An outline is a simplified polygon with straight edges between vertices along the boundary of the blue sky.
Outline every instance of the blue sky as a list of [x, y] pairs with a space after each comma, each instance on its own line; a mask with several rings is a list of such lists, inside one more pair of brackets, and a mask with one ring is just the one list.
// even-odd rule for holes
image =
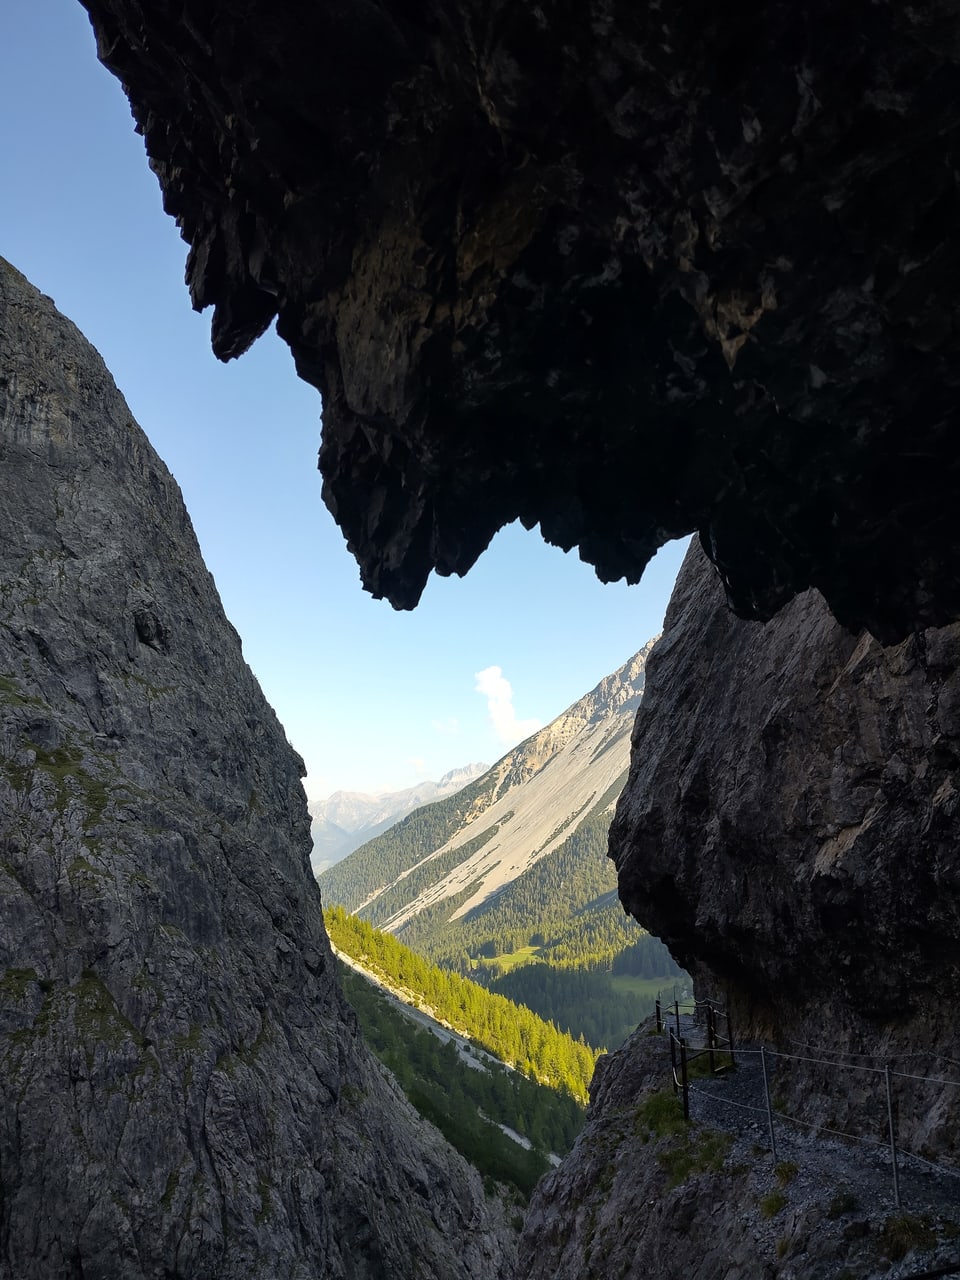
[[162, 203], [119, 83], [99, 65], [86, 13], [76, 0], [4, 0], [0, 44], [0, 148], [3, 194], [0, 204], [0, 252], [58, 304], [100, 351], [137, 419], [180, 484], [207, 562], [254, 671], [308, 767], [307, 794], [314, 800], [338, 789], [393, 791], [477, 759], [492, 762], [536, 725], [552, 718], [657, 634], [684, 547], [665, 548], [637, 587], [599, 584], [590, 568], [516, 525], [502, 532], [466, 579], [432, 579], [416, 612], [398, 613], [361, 590], [358, 571], [322, 501], [316, 459], [321, 427], [319, 394], [298, 380], [286, 348], [271, 332], [239, 361], [223, 366], [209, 352], [209, 315], [194, 314], [183, 281], [186, 248]]

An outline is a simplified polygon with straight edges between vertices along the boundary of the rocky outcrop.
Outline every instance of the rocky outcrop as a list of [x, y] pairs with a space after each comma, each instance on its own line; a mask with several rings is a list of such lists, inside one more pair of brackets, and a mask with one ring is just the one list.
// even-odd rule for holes
[[[960, 626], [928, 630], [889, 649], [840, 627], [816, 592], [802, 593], [767, 625], [739, 621], [726, 609], [721, 582], [698, 547], [685, 560], [659, 641], [648, 661], [646, 689], [633, 732], [630, 774], [609, 837], [623, 903], [694, 976], [697, 993], [728, 1010], [741, 1057], [729, 1081], [694, 1079], [689, 1128], [671, 1094], [668, 1046], [649, 1024], [597, 1067], [585, 1129], [571, 1155], [538, 1186], [525, 1222], [517, 1274], [527, 1280], [586, 1280], [655, 1275], [667, 1280], [823, 1280], [944, 1273], [957, 1264], [960, 1176], [958, 993], [960, 989], [960, 858], [956, 842], [960, 753]], [[889, 1152], [884, 1067], [889, 1067], [904, 1209], [895, 1206]], [[766, 1046], [780, 1162], [771, 1159], [758, 1045]]]
[[[623, 903], [694, 976], [701, 994], [710, 992], [731, 1008], [740, 1037], [755, 1035], [788, 1050], [797, 1041], [834, 1055], [873, 1055], [850, 1060], [881, 1067], [885, 1060], [922, 1077], [956, 1076], [950, 1061], [960, 1059], [957, 994], [960, 989], [960, 857], [956, 841], [960, 792], [960, 626], [928, 630], [893, 648], [843, 630], [814, 591], [800, 596], [767, 625], [743, 623], [728, 613], [715, 572], [697, 549], [688, 554], [669, 609], [663, 637], [649, 659], [647, 691], [634, 728], [630, 774], [609, 836]], [[799, 1063], [782, 1082], [808, 1121], [840, 1123], [869, 1111], [878, 1125], [883, 1118], [874, 1083]], [[900, 1137], [909, 1148], [960, 1159], [960, 1114], [950, 1090], [916, 1081], [898, 1086]]]
[[[587, 1123], [571, 1155], [539, 1184], [525, 1222], [516, 1280], [606, 1280], [610, 1277], [653, 1277], [668, 1280], [773, 1280], [775, 1252], [756, 1207], [749, 1167], [743, 1164], [718, 1176], [729, 1146], [721, 1141], [711, 1154], [712, 1135], [680, 1136], [668, 1120], [678, 1114], [675, 1103], [662, 1092], [670, 1070], [664, 1037], [652, 1038], [644, 1027], [616, 1053], [599, 1060]], [[835, 1280], [839, 1264], [835, 1241], [830, 1241], [830, 1269], [803, 1270], [804, 1280]], [[686, 1177], [673, 1177], [678, 1168]]]
[[489, 1277], [499, 1275], [505, 1247], [478, 1177], [419, 1119], [361, 1045], [354, 1017], [341, 998], [309, 863], [309, 820], [296, 756], [246, 665], [197, 546], [178, 488], [134, 422], [99, 358], [71, 325], [11, 267], [0, 260], [0, 596], [0, 1275], [10, 1280], [282, 1277]]
[[894, 1206], [889, 1165], [877, 1160], [869, 1147], [845, 1144], [822, 1137], [779, 1134], [778, 1161], [771, 1159], [764, 1123], [751, 1123], [749, 1114], [721, 1107], [704, 1119], [697, 1116], [704, 1097], [694, 1096], [693, 1122], [686, 1125], [670, 1088], [670, 1060], [665, 1037], [644, 1025], [617, 1052], [598, 1061], [585, 1128], [571, 1154], [538, 1185], [524, 1223], [516, 1280], [648, 1280], [894, 1280], [951, 1275], [958, 1264], [957, 1237], [960, 1199], [949, 1178], [931, 1179], [928, 1170], [901, 1174], [903, 1209]]
[[241, 353], [276, 316], [302, 376], [322, 390], [324, 495], [374, 593], [412, 607], [430, 571], [465, 573], [498, 528], [515, 517], [594, 564], [601, 578], [636, 577], [664, 540], [698, 528], [740, 614], [767, 619], [799, 589], [819, 586], [837, 617], [889, 640], [959, 617], [956, 432], [960, 81], [954, 12], [939, 0], [743, 4], [734, 11], [687, 0], [667, 6], [596, 0], [570, 5], [458, 0], [415, 6], [400, 0], [312, 3], [87, 0], [102, 58], [124, 82], [167, 204], [190, 246], [187, 275], [196, 307], [213, 306], [213, 348], [224, 359]]

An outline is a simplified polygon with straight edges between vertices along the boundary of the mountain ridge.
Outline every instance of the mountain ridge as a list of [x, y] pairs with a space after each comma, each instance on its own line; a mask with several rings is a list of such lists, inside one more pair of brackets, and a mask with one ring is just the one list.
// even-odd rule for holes
[[311, 830], [314, 846], [313, 866], [318, 873], [360, 847], [415, 809], [456, 792], [483, 774], [490, 767], [485, 763], [474, 762], [449, 770], [437, 781], [424, 781], [400, 790], [370, 793], [339, 790], [324, 799], [310, 804]]
[[[646, 659], [655, 641], [651, 640], [614, 672], [495, 763], [486, 773], [450, 798], [417, 810], [319, 877], [324, 897], [371, 918], [380, 928], [396, 932], [425, 909], [457, 897], [452, 918], [457, 918], [480, 906], [560, 843], [606, 797], [611, 806], [617, 796], [609, 794], [627, 767], [634, 713], [642, 697]], [[391, 897], [397, 902], [394, 910], [379, 910]], [[404, 894], [404, 881], [412, 892]]]

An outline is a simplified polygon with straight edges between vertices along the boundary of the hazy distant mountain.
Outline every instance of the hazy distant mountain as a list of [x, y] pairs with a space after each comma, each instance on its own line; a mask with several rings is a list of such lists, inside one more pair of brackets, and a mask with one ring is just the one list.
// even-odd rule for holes
[[398, 931], [424, 911], [434, 914], [448, 901], [450, 919], [457, 919], [478, 908], [536, 862], [559, 847], [587, 818], [613, 806], [628, 764], [630, 732], [643, 690], [645, 664], [652, 640], [617, 671], [456, 794], [416, 810], [319, 876], [326, 902], [338, 902], [390, 931]]
[[312, 862], [318, 872], [334, 864], [388, 828], [415, 809], [455, 793], [487, 771], [488, 765], [477, 762], [449, 771], [438, 782], [426, 781], [401, 791], [372, 794], [340, 791], [310, 806], [314, 847]]

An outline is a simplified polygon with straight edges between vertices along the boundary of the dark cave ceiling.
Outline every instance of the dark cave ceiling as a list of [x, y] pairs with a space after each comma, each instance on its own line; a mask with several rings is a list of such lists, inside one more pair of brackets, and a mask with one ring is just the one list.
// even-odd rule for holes
[[97, 32], [101, 58], [124, 82], [169, 210], [190, 246], [187, 278], [196, 307], [213, 307], [213, 349], [224, 359], [239, 355], [275, 318], [302, 375], [323, 393], [323, 493], [372, 591], [402, 608], [414, 607], [430, 572], [465, 573], [499, 527], [515, 518], [594, 565], [601, 579], [636, 578], [662, 542], [697, 529], [741, 616], [766, 619], [805, 586], [819, 587], [839, 621], [889, 640], [960, 616], [957, 405], [960, 52], [956, 7], [943, 2], [708, 5], [601, 0], [541, 4], [471, 0], [314, 0], [310, 3], [84, 0]]

